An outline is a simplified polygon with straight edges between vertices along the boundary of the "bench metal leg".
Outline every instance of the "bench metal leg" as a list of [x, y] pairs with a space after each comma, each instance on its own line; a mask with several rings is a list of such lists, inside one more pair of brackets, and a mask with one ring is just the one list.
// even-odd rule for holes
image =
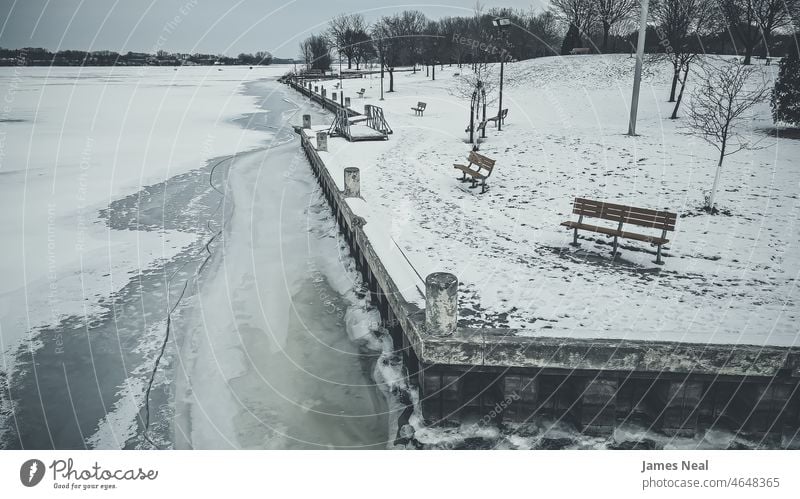
[[481, 184], [482, 187], [481, 194], [485, 193], [487, 189], [486, 182], [485, 184], [485, 179], [484, 179]]
[[618, 256], [618, 236], [614, 236], [613, 247], [612, 256], [612, 260], [615, 260]]
[[664, 262], [661, 257], [661, 245], [658, 245], [657, 248], [657, 257], [654, 263], [658, 265], [664, 265]]
[[576, 227], [574, 230], [573, 242], [569, 244], [575, 247], [578, 247], [582, 245], [579, 243], [578, 242], [578, 230]]

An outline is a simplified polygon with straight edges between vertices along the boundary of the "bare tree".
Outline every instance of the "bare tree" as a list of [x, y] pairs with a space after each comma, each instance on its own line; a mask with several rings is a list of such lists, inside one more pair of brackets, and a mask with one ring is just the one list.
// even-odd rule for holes
[[381, 62], [382, 70], [388, 70], [390, 80], [388, 92], [394, 92], [394, 69], [403, 64], [414, 65], [421, 60], [421, 53], [423, 33], [427, 22], [425, 16], [420, 11], [406, 11], [390, 16], [384, 16], [375, 23], [372, 28], [372, 37]]
[[440, 28], [440, 32], [443, 36], [442, 41], [442, 49], [445, 54], [461, 68], [463, 61], [468, 50], [468, 46], [459, 40], [469, 33], [468, 20], [462, 17], [450, 17], [439, 20]]
[[518, 53], [516, 57], [521, 60], [526, 57], [536, 56], [551, 55], [557, 52], [557, 45], [559, 38], [557, 20], [552, 11], [545, 11], [540, 13], [536, 13], [532, 12], [527, 16], [525, 24], [526, 28], [523, 32], [522, 38], [524, 43], [516, 43], [523, 49], [528, 48], [528, 50], [523, 52]]
[[605, 53], [607, 49], [608, 39], [612, 28], [637, 14], [638, 0], [595, 0], [596, 12], [596, 20], [601, 26], [603, 30], [603, 39], [601, 49]]
[[272, 64], [273, 57], [271, 53], [266, 51], [259, 51], [255, 53], [256, 64], [263, 65], [267, 65]]
[[424, 36], [421, 53], [423, 61], [426, 67], [426, 70], [429, 74], [432, 67], [432, 80], [435, 80], [436, 63], [440, 60], [441, 48], [441, 35], [439, 29], [439, 23], [435, 21], [428, 21], [424, 31]]
[[770, 46], [773, 34], [778, 30], [792, 26], [792, 22], [797, 20], [797, 15], [800, 14], [800, 0], [754, 0], [754, 6], [755, 16], [762, 36], [764, 47], [764, 53], [766, 57], [770, 57]]
[[383, 78], [384, 71], [388, 71], [389, 75], [389, 88], [388, 92], [394, 92], [394, 69], [400, 62], [402, 47], [402, 38], [400, 38], [399, 19], [397, 15], [392, 16], [384, 16], [375, 23], [372, 28], [372, 37], [380, 61], [381, 69], [381, 78]]
[[300, 52], [307, 69], [316, 69], [325, 71], [330, 68], [331, 60], [329, 40], [325, 36], [313, 34], [300, 43]]
[[361, 63], [365, 63], [373, 58], [377, 55], [373, 41], [368, 33], [365, 31], [357, 34], [355, 38], [354, 48], [355, 46], [354, 56], [354, 60], [356, 63], [356, 69], [359, 69]]
[[724, 158], [744, 149], [754, 149], [753, 145], [747, 143], [740, 129], [741, 122], [752, 108], [766, 98], [767, 88], [763, 78], [753, 77], [757, 73], [761, 73], [758, 69], [735, 62], [723, 61], [715, 61], [704, 64], [704, 77], [700, 86], [691, 98], [687, 127], [690, 134], [700, 137], [719, 151], [719, 158], [712, 188], [706, 199], [706, 209], [713, 214]]
[[595, 0], [551, 0], [551, 9], [555, 16], [569, 27], [573, 28], [577, 32], [579, 37], [582, 35], [588, 35], [591, 27], [597, 20], [597, 10]]
[[[710, 0], [661, 0], [654, 5], [652, 16], [656, 24], [656, 33], [659, 39], [659, 44], [664, 50], [663, 55], [671, 62], [673, 69], [673, 76], [669, 99], [669, 102], [676, 102], [670, 119], [676, 119], [692, 63], [702, 51], [702, 46], [699, 40], [699, 36], [705, 33], [711, 25], [714, 10]], [[676, 101], [676, 90], [679, 81], [681, 85], [679, 94]]]
[[499, 68], [494, 65], [477, 65], [474, 71], [467, 70], [454, 77], [455, 82], [453, 86], [448, 87], [448, 93], [455, 97], [469, 101], [476, 88], [482, 88], [486, 93], [486, 101], [487, 105], [492, 104], [497, 101], [497, 90], [499, 82]]
[[350, 15], [341, 15], [334, 18], [329, 22], [328, 36], [332, 44], [336, 46], [338, 52], [346, 58], [348, 62], [348, 69], [352, 69], [352, 63], [357, 55], [357, 43], [363, 39], [363, 36], [366, 32], [366, 24], [362, 15], [358, 14], [352, 14]]
[[300, 56], [306, 66], [306, 70], [311, 69], [311, 63], [313, 59], [313, 56], [310, 44], [310, 40], [311, 39], [307, 38], [299, 43]]
[[749, 64], [753, 56], [753, 52], [758, 44], [761, 40], [761, 27], [759, 24], [758, 6], [764, 0], [719, 0], [719, 6], [728, 28], [736, 40], [738, 40], [744, 50], [744, 64]]
[[416, 67], [417, 63], [422, 61], [423, 33], [427, 24], [427, 18], [422, 12], [415, 10], [406, 10], [401, 13], [398, 20], [398, 27], [399, 31], [398, 36], [402, 37], [401, 44], [410, 64], [413, 66], [413, 72], [416, 72]]

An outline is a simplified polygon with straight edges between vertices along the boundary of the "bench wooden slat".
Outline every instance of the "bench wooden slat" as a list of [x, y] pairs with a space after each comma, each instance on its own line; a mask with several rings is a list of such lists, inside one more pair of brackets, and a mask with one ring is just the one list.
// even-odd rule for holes
[[613, 203], [590, 200], [582, 198], [575, 198], [575, 206], [584, 206], [588, 208], [595, 206], [599, 208], [625, 210], [645, 215], [658, 215], [671, 216], [677, 218], [676, 214], [660, 210], [655, 210], [635, 207]]
[[641, 234], [625, 231], [620, 231], [615, 228], [603, 227], [589, 224], [579, 223], [572, 221], [569, 221], [559, 224], [572, 229], [586, 230], [592, 232], [601, 233], [606, 235], [622, 237], [651, 243], [655, 245], [658, 244], [666, 244], [670, 240], [658, 236]]
[[573, 207], [573, 213], [580, 215], [627, 223], [645, 227], [674, 231], [677, 221], [677, 214], [669, 212], [634, 207], [612, 203], [601, 202], [582, 198], [576, 198]]
[[575, 229], [586, 230], [591, 232], [595, 232], [613, 236], [614, 235], [619, 235], [621, 232], [614, 228], [605, 227], [588, 224], [580, 223], [571, 221], [567, 221], [562, 223], [561, 225], [569, 228]]
[[456, 168], [460, 170], [468, 175], [479, 178], [486, 178], [487, 176], [482, 174], [477, 170], [472, 169], [467, 166], [463, 165], [454, 164], [454, 168]]
[[[668, 231], [675, 231], [677, 220], [677, 214], [666, 211], [634, 207], [625, 205], [575, 197], [573, 204], [573, 213], [580, 216], [579, 221], [565, 221], [561, 225], [574, 230], [572, 245], [578, 246], [578, 230], [585, 230], [603, 234], [614, 237], [614, 255], [616, 255], [619, 237], [650, 243], [658, 247], [655, 263], [662, 264], [661, 255], [661, 247], [670, 241], [665, 236]], [[659, 235], [648, 235], [622, 230], [624, 224], [630, 224], [642, 227], [657, 229], [663, 232]], [[597, 218], [618, 223], [618, 227], [605, 227], [583, 223], [583, 217]]]

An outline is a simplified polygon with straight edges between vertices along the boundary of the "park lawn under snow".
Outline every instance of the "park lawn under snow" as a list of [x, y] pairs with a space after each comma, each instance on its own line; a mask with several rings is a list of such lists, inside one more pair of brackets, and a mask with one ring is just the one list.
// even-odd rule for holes
[[[433, 271], [454, 272], [460, 279], [460, 324], [518, 328], [521, 335], [536, 336], [663, 340], [684, 342], [795, 345], [798, 337], [797, 280], [798, 276], [800, 141], [768, 137], [763, 130], [771, 126], [768, 102], [761, 105], [743, 126], [765, 148], [739, 153], [726, 159], [717, 204], [726, 214], [711, 216], [699, 210], [713, 179], [718, 152], [704, 141], [685, 135], [684, 120], [670, 120], [668, 66], [650, 67], [643, 82], [636, 139], [626, 135], [634, 60], [626, 56], [575, 56], [543, 58], [511, 64], [506, 68], [514, 84], [507, 85], [503, 100], [510, 113], [501, 133], [490, 127], [479, 150], [497, 161], [486, 195], [457, 181], [453, 163], [464, 163], [470, 149], [464, 130], [469, 117], [468, 102], [452, 95], [458, 67], [437, 68], [437, 81], [425, 77], [425, 72], [395, 74], [395, 91], [380, 102], [380, 79], [345, 80], [343, 88], [357, 110], [364, 102], [381, 106], [394, 132], [386, 142], [348, 143], [343, 139], [330, 139], [328, 153], [320, 153], [339, 183], [345, 166], [360, 167], [362, 200], [353, 201], [356, 211], [367, 219], [366, 230], [409, 300], [423, 305], [421, 278]], [[621, 259], [611, 261], [611, 239], [583, 231], [580, 249], [569, 246], [573, 233], [558, 224], [577, 218], [570, 213], [575, 196], [679, 213], [677, 231], [670, 234], [663, 268], [653, 264], [655, 248], [637, 241], [621, 240]], [[410, 108], [420, 100], [428, 103], [424, 117], [416, 117]], [[773, 78], [777, 68], [764, 66], [765, 77]], [[367, 90], [363, 101], [355, 93], [362, 86]], [[684, 108], [691, 96], [691, 74]], [[487, 114], [497, 113], [494, 103]]]

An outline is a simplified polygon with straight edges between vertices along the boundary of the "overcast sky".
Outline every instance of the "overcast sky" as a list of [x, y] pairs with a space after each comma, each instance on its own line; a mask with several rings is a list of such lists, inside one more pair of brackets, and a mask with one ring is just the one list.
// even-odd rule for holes
[[[154, 52], [159, 49], [175, 52], [198, 52], [234, 55], [242, 52], [269, 51], [278, 57], [296, 57], [299, 41], [310, 33], [322, 31], [330, 18], [342, 13], [360, 12], [370, 21], [384, 15], [407, 9], [419, 9], [432, 18], [472, 13], [475, 5], [473, 0], [442, 0], [437, 3], [400, 3], [386, 0], [64, 0], [0, 0], [0, 48], [43, 47], [51, 50], [68, 49]], [[534, 8], [540, 11], [547, 0], [483, 0], [484, 7], [510, 7], [527, 10]]]

